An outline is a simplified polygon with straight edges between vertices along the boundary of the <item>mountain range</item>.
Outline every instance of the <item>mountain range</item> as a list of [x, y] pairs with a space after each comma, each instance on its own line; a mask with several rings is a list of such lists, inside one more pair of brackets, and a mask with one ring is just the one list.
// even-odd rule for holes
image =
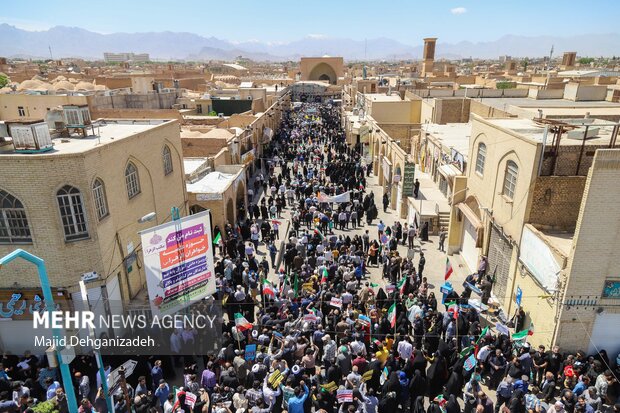
[[[342, 56], [347, 60], [395, 60], [420, 59], [423, 48], [422, 39], [413, 42], [419, 43], [414, 47], [389, 38], [357, 40], [316, 35], [310, 35], [298, 40], [279, 43], [269, 43], [257, 41], [234, 42], [214, 37], [206, 37], [186, 32], [170, 32], [122, 33], [102, 34], [75, 27], [57, 26], [45, 31], [26, 31], [7, 24], [0, 24], [0, 56], [36, 58], [46, 59], [50, 57], [50, 47], [54, 58], [77, 57], [88, 59], [103, 59], [103, 52], [122, 52], [149, 53], [153, 60], [234, 60], [239, 56], [258, 61], [276, 61], [297, 60], [302, 56], [319, 56], [323, 55]], [[579, 56], [605, 56], [620, 55], [620, 34], [586, 34], [567, 37], [545, 36], [525, 36], [507, 35], [493, 41], [481, 42], [437, 43], [436, 58], [456, 59], [465, 57], [484, 58], [496, 58], [502, 55], [521, 57], [539, 57], [548, 55], [553, 45], [556, 57], [565, 51], [577, 51]]]

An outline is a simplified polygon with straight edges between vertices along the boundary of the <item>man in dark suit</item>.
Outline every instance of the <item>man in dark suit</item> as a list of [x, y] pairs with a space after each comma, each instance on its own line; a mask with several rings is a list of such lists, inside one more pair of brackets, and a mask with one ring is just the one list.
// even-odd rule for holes
[[541, 385], [541, 392], [542, 398], [545, 402], [549, 403], [554, 400], [554, 396], [556, 383], [555, 382], [555, 377], [553, 373], [548, 371], [545, 375], [545, 379]]

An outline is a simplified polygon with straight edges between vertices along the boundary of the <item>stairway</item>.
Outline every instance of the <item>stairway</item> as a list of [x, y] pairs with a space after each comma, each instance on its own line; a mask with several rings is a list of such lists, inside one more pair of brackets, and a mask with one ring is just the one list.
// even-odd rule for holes
[[447, 230], [449, 225], [450, 216], [450, 212], [446, 212], [440, 212], [438, 213], [439, 221], [439, 230], [442, 226], [443, 227]]

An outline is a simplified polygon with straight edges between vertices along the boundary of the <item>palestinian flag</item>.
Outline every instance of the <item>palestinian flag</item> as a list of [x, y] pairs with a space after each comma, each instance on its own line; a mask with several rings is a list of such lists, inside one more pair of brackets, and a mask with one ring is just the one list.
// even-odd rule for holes
[[448, 257], [446, 257], [446, 261], [445, 274], [444, 279], [447, 281], [452, 274], [453, 273], [453, 269]]
[[397, 286], [400, 294], [403, 295], [405, 290], [406, 286], [407, 277], [403, 277], [401, 281], [397, 283]]
[[253, 328], [253, 326], [243, 315], [239, 313], [235, 313], [234, 316], [235, 325], [237, 329], [238, 332], [242, 332]]
[[218, 232], [218, 233], [214, 239], [213, 240], [213, 244], [217, 244], [216, 245], [220, 242], [221, 238], [221, 232]]
[[275, 289], [273, 285], [266, 279], [263, 282], [263, 295], [275, 297]]
[[327, 268], [324, 268], [322, 272], [321, 283], [322, 284], [327, 282], [328, 280], [328, 273]]
[[392, 328], [394, 328], [396, 324], [396, 307], [394, 302], [389, 309], [387, 316], [389, 321]]

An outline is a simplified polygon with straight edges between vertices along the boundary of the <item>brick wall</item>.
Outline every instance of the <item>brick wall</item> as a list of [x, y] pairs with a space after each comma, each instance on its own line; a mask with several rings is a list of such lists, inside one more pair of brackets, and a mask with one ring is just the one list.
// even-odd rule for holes
[[[548, 145], [545, 152], [541, 174], [544, 175], [569, 176], [573, 175], [586, 176], [594, 158], [594, 154], [597, 149], [606, 149], [608, 145], [591, 145], [586, 143], [578, 170], [577, 166], [582, 148], [581, 145], [561, 145], [558, 154], [556, 163], [554, 168], [553, 159]], [[549, 135], [547, 144], [551, 145], [551, 137]]]
[[550, 229], [567, 230], [571, 230], [575, 228], [579, 212], [581, 201], [585, 186], [586, 178], [581, 176], [542, 176], [537, 178], [534, 184], [530, 213], [529, 222], [536, 225], [548, 227]]
[[[617, 247], [620, 242], [620, 209], [615, 206], [620, 198], [620, 150], [601, 150], [596, 153], [593, 166], [588, 175], [573, 243], [572, 255], [567, 269], [568, 280], [561, 298], [566, 303], [577, 297], [593, 300], [595, 304], [585, 305], [562, 306], [556, 340], [558, 344], [568, 351], [580, 349], [592, 351], [594, 346], [608, 350], [609, 354], [615, 355], [620, 348], [620, 335], [617, 328], [620, 310], [617, 304], [618, 300], [605, 300], [600, 297], [606, 279], [617, 279], [617, 270], [620, 266], [620, 256], [617, 251]], [[602, 316], [616, 317], [613, 322], [607, 322], [611, 330], [604, 333], [607, 337], [605, 341], [592, 330], [600, 311]]]
[[226, 139], [206, 138], [181, 138], [183, 157], [203, 157], [216, 154], [222, 149], [226, 147], [227, 145]]
[[435, 99], [436, 108], [435, 117], [435, 123], [441, 124], [452, 123], [465, 123], [469, 121], [470, 105], [471, 99], [460, 99]]

